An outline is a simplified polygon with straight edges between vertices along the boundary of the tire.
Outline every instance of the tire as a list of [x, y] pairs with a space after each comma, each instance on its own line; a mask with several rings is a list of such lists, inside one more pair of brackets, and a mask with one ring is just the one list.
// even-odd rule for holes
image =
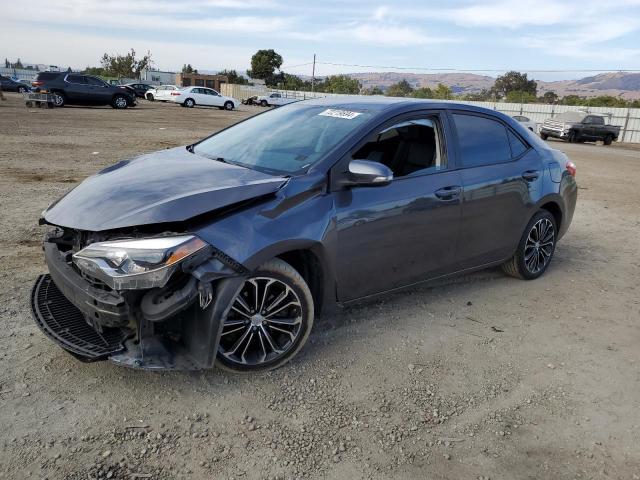
[[153, 95], [154, 94], [147, 94], [146, 97], [147, 100], [152, 102], [156, 100], [155, 99]]
[[578, 138], [575, 132], [574, 131], [570, 131], [567, 140], [569, 143], [576, 143], [578, 139]]
[[[545, 210], [539, 210], [532, 218], [527, 225], [513, 257], [501, 266], [504, 272], [514, 277], [526, 280], [532, 280], [541, 276], [546, 270], [551, 262], [554, 253], [557, 239], [557, 227], [555, 219], [551, 213]], [[543, 234], [542, 242], [535, 237], [541, 233]], [[541, 266], [539, 261], [544, 261]]]
[[234, 109], [234, 105], [233, 102], [229, 101], [228, 101], [224, 103], [224, 109], [230, 111]]
[[22, 94], [23, 93], [27, 92], [27, 88], [25, 87], [18, 87], [17, 92]]
[[613, 136], [611, 134], [607, 134], [604, 139], [603, 141], [604, 145], [608, 146], [612, 144], [613, 140]]
[[542, 140], [546, 140], [548, 139], [548, 135], [544, 133], [542, 133], [541, 132], [540, 137]]
[[114, 109], [125, 109], [128, 107], [128, 103], [129, 103], [126, 97], [122, 95], [115, 95], [112, 100], [112, 104], [111, 104]]
[[222, 333], [218, 347], [216, 364], [223, 369], [235, 372], [262, 372], [275, 369], [290, 361], [306, 343], [312, 328], [314, 319], [314, 302], [308, 286], [303, 278], [292, 266], [280, 259], [272, 259], [260, 267], [245, 282], [240, 292], [234, 299], [228, 315], [224, 320]]
[[61, 92], [54, 91], [52, 94], [55, 106], [58, 107], [62, 107], [66, 104], [66, 99], [65, 95]]
[[265, 100], [261, 100], [260, 104], [262, 107], [266, 107], [268, 106], [268, 102]]
[[190, 98], [188, 98], [183, 102], [183, 106], [189, 108], [193, 108], [195, 105], [196, 104], [194, 100]]

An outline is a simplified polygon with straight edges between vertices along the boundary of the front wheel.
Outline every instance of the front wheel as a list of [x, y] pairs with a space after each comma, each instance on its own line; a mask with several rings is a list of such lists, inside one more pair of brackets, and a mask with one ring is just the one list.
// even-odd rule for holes
[[273, 259], [263, 265], [246, 281], [232, 303], [229, 312], [224, 320], [217, 355], [217, 363], [220, 367], [237, 372], [255, 372], [271, 370], [281, 366], [293, 358], [306, 342], [312, 328], [314, 317], [314, 302], [308, 286], [302, 277], [292, 266], [280, 259]]
[[147, 94], [146, 97], [147, 100], [153, 102], [155, 99], [153, 94]]
[[541, 133], [540, 136], [542, 140], [546, 140], [548, 139], [548, 135], [544, 133]]
[[22, 94], [23, 93], [27, 92], [27, 88], [25, 87], [18, 87], [17, 91]]
[[502, 265], [503, 270], [510, 275], [522, 279], [529, 280], [536, 279], [544, 273], [550, 263], [554, 253], [557, 239], [557, 227], [555, 219], [551, 213], [545, 210], [540, 210], [533, 217], [528, 224], [518, 245], [517, 251], [512, 258]]
[[121, 95], [117, 95], [113, 98], [112, 103], [112, 107], [116, 109], [126, 109], [128, 105], [128, 101], [127, 101], [126, 97], [125, 97]]
[[224, 109], [229, 111], [234, 109], [234, 105], [233, 102], [229, 101], [228, 101], [224, 103]]
[[571, 131], [568, 136], [567, 139], [569, 143], [576, 143], [578, 139], [577, 135], [575, 132]]
[[268, 102], [265, 100], [261, 100], [260, 104], [262, 107], [266, 107], [268, 106]]

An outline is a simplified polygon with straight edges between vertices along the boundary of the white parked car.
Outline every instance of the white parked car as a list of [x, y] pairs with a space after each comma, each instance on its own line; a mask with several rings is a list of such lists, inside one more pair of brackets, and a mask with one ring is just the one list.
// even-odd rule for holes
[[241, 103], [234, 98], [224, 96], [215, 90], [207, 87], [186, 87], [176, 92], [171, 92], [170, 101], [180, 104], [185, 107], [191, 108], [196, 105], [207, 106], [213, 106], [228, 110], [232, 110]]
[[537, 133], [538, 129], [538, 127], [537, 123], [531, 120], [527, 117], [519, 115], [518, 115], [511, 117], [513, 118], [520, 123], [526, 128], [530, 130], [535, 133]]
[[283, 97], [279, 92], [273, 92], [266, 95], [259, 96], [252, 102], [255, 104], [260, 105], [264, 107], [271, 106], [279, 106], [298, 101], [296, 99]]
[[175, 92], [180, 90], [180, 87], [173, 85], [162, 85], [148, 90], [145, 94], [145, 99], [152, 101], [156, 100], [159, 101], [171, 101], [171, 93]]

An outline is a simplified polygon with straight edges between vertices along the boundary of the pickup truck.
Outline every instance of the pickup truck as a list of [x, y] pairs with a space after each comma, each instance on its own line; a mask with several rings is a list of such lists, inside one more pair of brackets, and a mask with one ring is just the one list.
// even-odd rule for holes
[[620, 127], [612, 125], [606, 124], [604, 117], [600, 115], [590, 114], [583, 112], [566, 112], [559, 115], [554, 118], [545, 120], [540, 130], [540, 136], [544, 141], [549, 137], [553, 137], [565, 140], [571, 143], [577, 142], [602, 140], [605, 145], [609, 145], [614, 141], [618, 139]]
[[280, 93], [276, 92], [272, 92], [265, 95], [259, 96], [253, 100], [253, 103], [264, 107], [271, 106], [280, 106], [298, 101], [297, 99], [283, 97]]

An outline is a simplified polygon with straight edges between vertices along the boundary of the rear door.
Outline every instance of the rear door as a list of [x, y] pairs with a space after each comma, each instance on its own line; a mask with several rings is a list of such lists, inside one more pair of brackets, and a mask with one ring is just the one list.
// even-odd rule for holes
[[352, 159], [375, 161], [390, 166], [395, 176], [389, 185], [378, 187], [359, 187], [339, 189], [334, 193], [338, 243], [336, 258], [339, 301], [348, 301], [403, 286], [454, 271], [455, 251], [459, 233], [461, 209], [461, 188], [460, 175], [450, 161], [447, 146], [450, 137], [446, 134], [447, 118], [443, 111], [426, 111], [395, 118], [373, 132], [368, 138], [334, 168], [331, 176], [336, 177], [347, 168], [348, 162]]
[[69, 101], [89, 104], [92, 103], [91, 95], [89, 89], [89, 87], [86, 82], [85, 76], [77, 74], [67, 74], [64, 80], [66, 85], [64, 90], [66, 96]]
[[515, 250], [524, 229], [534, 211], [535, 201], [541, 194], [544, 171], [538, 154], [523, 138], [497, 117], [465, 111], [451, 111], [451, 119], [456, 131], [458, 156], [463, 189], [462, 200], [462, 221], [458, 256], [460, 269], [465, 269], [507, 259]]

